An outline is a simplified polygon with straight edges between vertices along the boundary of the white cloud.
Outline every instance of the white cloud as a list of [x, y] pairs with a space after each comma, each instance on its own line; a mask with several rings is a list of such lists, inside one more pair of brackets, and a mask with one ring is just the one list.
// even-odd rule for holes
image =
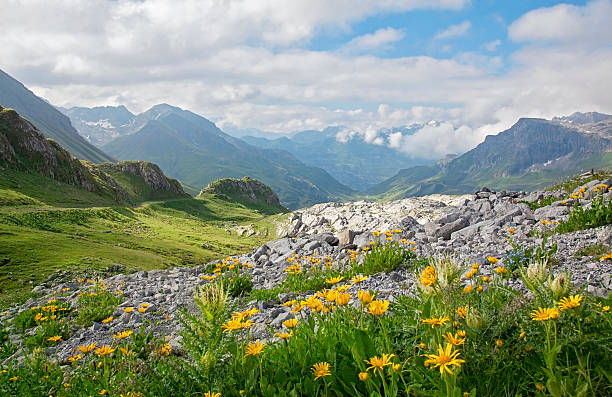
[[436, 34], [434, 38], [439, 40], [453, 38], [465, 35], [470, 30], [471, 26], [471, 22], [466, 20], [458, 24], [450, 26], [444, 30]]
[[583, 6], [578, 6], [566, 4], [560, 4], [552, 7], [536, 9], [527, 13], [509, 26], [509, 37], [515, 41], [557, 41], [578, 43], [589, 46], [595, 43], [612, 43], [612, 2], [608, 0], [595, 0]]
[[[531, 41], [506, 58], [468, 52], [447, 59], [424, 56], [384, 58], [366, 54], [368, 50], [398, 41], [404, 32], [390, 27], [353, 40], [359, 51], [310, 51], [302, 44], [326, 29], [349, 31], [352, 23], [371, 15], [429, 7], [459, 9], [468, 1], [367, 0], [217, 1], [186, 1], [179, 4], [169, 0], [115, 1], [8, 0], [2, 10], [12, 18], [4, 18], [0, 38], [0, 66], [42, 96], [59, 106], [91, 106], [107, 104], [124, 104], [134, 112], [142, 111], [157, 103], [165, 102], [192, 110], [223, 125], [282, 133], [338, 125], [348, 126], [338, 134], [338, 140], [363, 139], [373, 144], [383, 143], [418, 157], [435, 157], [470, 149], [486, 136], [508, 128], [521, 116], [546, 117], [571, 113], [575, 110], [612, 112], [612, 53], [610, 28], [602, 22], [611, 1], [595, 1], [583, 6], [557, 6], [529, 12], [512, 24], [508, 35], [516, 42]], [[396, 133], [383, 137], [378, 133], [379, 129], [425, 122], [440, 120], [407, 138]], [[572, 37], [554, 26], [565, 20]], [[542, 28], [542, 32], [531, 31], [526, 21]]]
[[485, 50], [490, 51], [495, 51], [500, 44], [501, 46], [501, 40], [497, 39], [497, 40], [492, 41], [484, 44], [483, 47]]
[[405, 32], [389, 27], [385, 29], [380, 29], [373, 33], [360, 36], [353, 39], [342, 48], [347, 51], [354, 52], [374, 50], [384, 48], [390, 44], [399, 41], [405, 37]]

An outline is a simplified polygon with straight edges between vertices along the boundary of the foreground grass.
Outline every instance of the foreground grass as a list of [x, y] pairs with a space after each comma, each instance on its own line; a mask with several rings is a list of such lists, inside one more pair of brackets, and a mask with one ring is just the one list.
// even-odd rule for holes
[[[58, 208], [45, 206], [31, 206], [31, 201], [18, 197], [20, 203], [25, 202], [29, 205], [0, 206], [0, 308], [21, 301], [30, 297], [31, 287], [43, 281], [56, 270], [68, 270], [76, 273], [99, 271], [113, 265], [123, 265], [127, 271], [156, 269], [204, 264], [225, 254], [244, 252], [274, 238], [274, 228], [271, 223], [271, 219], [241, 205], [206, 196], [201, 199], [183, 199], [160, 202], [146, 203], [139, 207]], [[260, 235], [248, 237], [237, 237], [236, 232], [228, 229], [228, 224], [251, 224]], [[14, 195], [4, 195], [9, 198], [14, 199]]]

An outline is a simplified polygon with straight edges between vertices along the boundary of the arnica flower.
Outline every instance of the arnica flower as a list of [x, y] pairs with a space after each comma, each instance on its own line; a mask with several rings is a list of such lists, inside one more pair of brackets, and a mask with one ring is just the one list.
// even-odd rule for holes
[[365, 381], [369, 379], [369, 375], [368, 372], [360, 372], [358, 375], [359, 380], [361, 381]]
[[291, 319], [290, 319], [283, 321], [283, 325], [288, 328], [293, 328], [297, 326], [298, 320], [295, 318]]
[[393, 354], [388, 355], [386, 354], [382, 354], [381, 357], [375, 356], [370, 358], [370, 360], [364, 360], [365, 363], [370, 365], [371, 366], [366, 369], [368, 371], [373, 368], [373, 372], [376, 372], [377, 370], [382, 371], [384, 370], [384, 367], [392, 364], [391, 359], [395, 355]]
[[401, 364], [397, 363], [393, 363], [392, 362], [391, 367], [394, 371], [399, 371], [401, 368]]
[[503, 341], [501, 339], [497, 339], [495, 343], [498, 348], [501, 348], [503, 345]]
[[113, 338], [118, 339], [124, 339], [128, 337], [133, 334], [133, 332], [132, 330], [128, 330], [126, 331], [120, 332], [116, 334], [113, 335]]
[[351, 287], [351, 285], [347, 284], [342, 286], [336, 287], [336, 290], [341, 293], [343, 293]]
[[331, 285], [336, 284], [344, 280], [344, 277], [330, 277], [332, 278], [326, 279], [326, 283], [331, 284]]
[[105, 345], [100, 348], [98, 348], [95, 350], [95, 354], [97, 354], [99, 356], [105, 356], [114, 352], [116, 350], [107, 345]]
[[441, 374], [447, 373], [453, 375], [453, 373], [449, 367], [452, 366], [461, 367], [459, 366], [466, 361], [461, 359], [457, 358], [460, 353], [459, 350], [453, 351], [453, 345], [448, 342], [444, 350], [440, 344], [438, 350], [438, 355], [432, 354], [426, 354], [427, 359], [424, 364], [428, 367], [433, 364], [433, 368], [439, 367]]
[[459, 346], [464, 344], [465, 342], [465, 337], [461, 337], [457, 334], [453, 334], [449, 332], [447, 334], [443, 335], [443, 338], [447, 340], [447, 342], [455, 346]]
[[433, 327], [432, 328], [436, 325], [444, 326], [443, 325], [447, 322], [451, 320], [447, 317], [441, 317], [435, 318], [437, 317], [433, 317], [431, 318], [427, 318], [422, 320], [421, 319], [422, 323], [429, 324]]
[[495, 257], [490, 256], [486, 258], [488, 259], [486, 260], [488, 260], [490, 264], [496, 264], [499, 260], [499, 259]]
[[221, 393], [216, 393], [211, 391], [204, 393], [204, 397], [221, 397]]
[[358, 298], [363, 305], [366, 305], [373, 301], [374, 295], [369, 291], [365, 291], [362, 290], [358, 291]]
[[218, 276], [214, 275], [201, 275], [200, 277], [205, 280], [211, 281], [215, 279]]
[[482, 276], [481, 278], [482, 282], [486, 283], [490, 282], [490, 277], [486, 276]]
[[104, 323], [108, 323], [112, 321], [113, 320], [113, 316], [111, 316], [109, 317], [102, 320], [100, 320]]
[[330, 364], [326, 362], [322, 362], [314, 364], [312, 370], [315, 376], [315, 381], [319, 378], [325, 377], [331, 375], [330, 368]]
[[51, 337], [47, 339], [48, 341], [52, 342], [56, 342], [62, 339], [62, 336], [61, 335], [57, 335], [52, 337]]
[[224, 330], [223, 332], [229, 332], [240, 329], [245, 328], [251, 327], [253, 324], [253, 322], [249, 320], [243, 322], [236, 318], [234, 318], [221, 325], [221, 328], [225, 329]]
[[325, 297], [328, 302], [334, 302], [336, 299], [338, 295], [338, 291], [334, 289], [328, 290]]
[[367, 276], [359, 275], [352, 278], [351, 281], [352, 284], [356, 284], [364, 281], [368, 279], [368, 277]]
[[607, 306], [603, 306], [602, 310], [603, 312], [607, 312], [610, 311], [610, 306], [606, 305]]
[[512, 228], [509, 228], [508, 230], [507, 228], [507, 232], [511, 234], [513, 234], [517, 231], [516, 230]]
[[504, 267], [500, 266], [498, 266], [495, 270], [498, 275], [503, 275], [508, 274], [508, 269]]
[[344, 294], [338, 294], [338, 295], [335, 302], [338, 306], [342, 306], [347, 305], [351, 297], [351, 295], [347, 293], [342, 293]]
[[383, 314], [387, 311], [389, 306], [389, 302], [386, 300], [382, 301], [378, 300], [373, 300], [368, 306], [368, 311], [372, 314], [377, 316], [381, 316]]
[[129, 313], [133, 311], [134, 307], [126, 307], [125, 309], [124, 307], [124, 312]]
[[147, 309], [143, 307], [137, 309], [138, 311], [139, 312], [143, 314], [145, 313]]
[[464, 305], [466, 306], [462, 306], [458, 307], [456, 311], [457, 315], [463, 319], [466, 317], [468, 309], [468, 305]]
[[146, 309], [147, 308], [151, 305], [148, 303], [141, 303], [140, 307], [141, 305], [141, 307]]
[[245, 357], [257, 355], [261, 353], [266, 345], [265, 343], [260, 343], [259, 339], [256, 342], [248, 344], [245, 349]]
[[96, 344], [94, 343], [92, 343], [88, 345], [84, 345], [77, 347], [77, 350], [82, 353], [87, 353], [95, 349], [96, 348]]
[[436, 271], [434, 267], [432, 266], [427, 266], [422, 272], [420, 277], [420, 281], [423, 285], [428, 287], [434, 285], [437, 280], [438, 276]]
[[583, 299], [584, 298], [580, 295], [570, 295], [569, 298], [565, 297], [561, 299], [558, 303], [559, 308], [562, 310], [572, 309], [580, 306], [580, 304]]
[[83, 356], [81, 354], [77, 354], [77, 355], [69, 357], [68, 360], [71, 363], [76, 362], [82, 358]]
[[461, 291], [465, 294], [467, 294], [471, 292], [473, 288], [471, 284], [469, 285], [468, 285]]
[[281, 339], [285, 340], [293, 336], [293, 331], [292, 331], [288, 333], [286, 332], [279, 333], [277, 332], [276, 331], [275, 336], [279, 337]]
[[294, 299], [283, 303], [282, 306], [289, 307], [290, 307], [297, 303], [298, 302]]
[[168, 344], [165, 344], [161, 346], [160, 350], [160, 354], [163, 355], [168, 356], [170, 355], [172, 351], [172, 347]]
[[538, 307], [538, 309], [537, 310], [533, 310], [530, 316], [535, 321], [546, 321], [552, 319], [556, 319], [558, 318], [560, 314], [558, 309], [556, 308], [544, 308]]

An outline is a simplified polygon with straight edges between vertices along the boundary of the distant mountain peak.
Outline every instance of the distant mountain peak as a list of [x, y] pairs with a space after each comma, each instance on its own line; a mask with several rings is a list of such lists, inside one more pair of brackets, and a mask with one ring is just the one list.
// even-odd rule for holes
[[553, 117], [552, 121], [573, 123], [574, 124], [583, 124], [596, 123], [610, 119], [612, 119], [612, 115], [596, 112], [588, 112], [584, 113], [580, 112], [575, 112], [568, 116], [558, 117]]

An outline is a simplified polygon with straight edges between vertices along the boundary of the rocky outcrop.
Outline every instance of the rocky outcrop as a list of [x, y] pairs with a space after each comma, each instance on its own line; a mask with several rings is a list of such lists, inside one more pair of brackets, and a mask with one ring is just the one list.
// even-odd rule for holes
[[141, 161], [132, 161], [117, 163], [105, 163], [98, 165], [76, 159], [66, 150], [53, 140], [45, 138], [41, 132], [28, 121], [20, 116], [13, 110], [0, 107], [0, 169], [10, 168], [22, 171], [35, 172], [54, 180], [68, 184], [102, 195], [110, 196], [118, 203], [129, 203], [141, 199], [130, 194], [130, 189], [113, 178], [112, 173], [121, 173], [131, 175], [142, 179], [151, 190], [157, 192], [167, 192], [169, 196], [186, 196], [179, 182], [173, 179], [166, 177], [157, 165]]
[[166, 177], [160, 168], [155, 164], [144, 161], [123, 161], [118, 163], [104, 163], [99, 166], [102, 170], [111, 170], [128, 174], [143, 178], [144, 181], [151, 189], [159, 191], [167, 191], [179, 195], [187, 195], [178, 181], [174, 179]]
[[92, 192], [97, 191], [93, 178], [86, 168], [81, 165], [80, 161], [72, 157], [69, 153], [53, 140], [47, 139], [28, 121], [22, 118], [13, 109], [5, 109], [0, 107], [0, 157], [5, 168], [10, 166], [21, 170], [32, 169], [52, 179], [80, 187]]
[[270, 187], [258, 180], [246, 176], [242, 179], [226, 178], [220, 179], [212, 182], [199, 193], [198, 197], [207, 194], [212, 194], [226, 199], [231, 201], [235, 201], [250, 206], [261, 207], [261, 206], [278, 210], [275, 212], [288, 212], [280, 203], [278, 196]]

